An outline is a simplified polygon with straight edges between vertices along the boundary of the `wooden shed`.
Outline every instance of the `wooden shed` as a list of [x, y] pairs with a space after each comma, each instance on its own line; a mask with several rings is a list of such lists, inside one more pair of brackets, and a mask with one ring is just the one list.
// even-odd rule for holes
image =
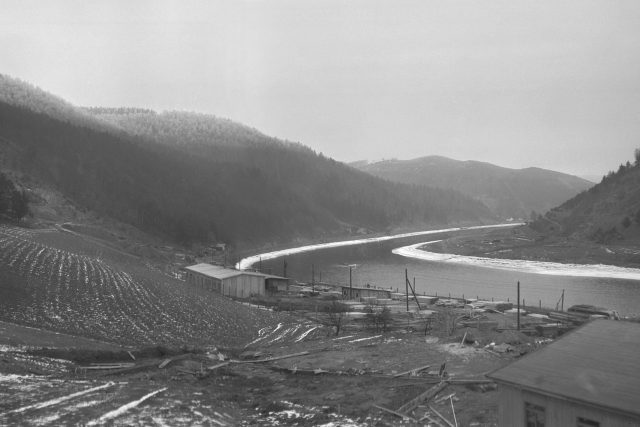
[[285, 289], [288, 283], [288, 279], [281, 277], [255, 272], [237, 270], [209, 264], [205, 263], [185, 267], [187, 284], [189, 284], [216, 292], [226, 296], [237, 298], [249, 298], [250, 296], [263, 295]]
[[364, 298], [391, 299], [391, 291], [387, 289], [382, 289], [370, 287], [351, 287], [347, 285], [342, 286], [342, 294], [343, 298], [348, 299], [362, 300]]
[[586, 427], [640, 426], [640, 323], [608, 320], [595, 320], [563, 336], [556, 341], [537, 351], [488, 375], [499, 384], [499, 425], [511, 427], [563, 427], [567, 426]]

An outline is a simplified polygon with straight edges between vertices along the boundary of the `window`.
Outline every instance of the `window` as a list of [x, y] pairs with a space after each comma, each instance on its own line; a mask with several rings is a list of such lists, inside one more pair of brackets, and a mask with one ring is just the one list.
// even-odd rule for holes
[[577, 418], [576, 426], [579, 427], [600, 427], [600, 423], [586, 418], [580, 417]]
[[525, 402], [525, 423], [526, 427], [545, 427], [545, 408], [541, 406]]

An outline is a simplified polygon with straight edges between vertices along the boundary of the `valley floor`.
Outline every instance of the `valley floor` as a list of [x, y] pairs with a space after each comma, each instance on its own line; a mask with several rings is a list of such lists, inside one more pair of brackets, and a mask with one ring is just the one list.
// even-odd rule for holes
[[[208, 348], [124, 347], [6, 323], [0, 324], [0, 424], [66, 425], [79, 423], [129, 425], [327, 425], [423, 425], [428, 421], [416, 422], [429, 411], [433, 418], [434, 409], [452, 422], [455, 415], [458, 425], [497, 426], [497, 392], [494, 384], [484, 378], [485, 374], [509, 363], [512, 359], [537, 347], [536, 341], [514, 331], [499, 332], [464, 329], [452, 333], [436, 328], [426, 337], [423, 331], [403, 328], [375, 333], [359, 325], [347, 325], [338, 337], [332, 329], [316, 323], [311, 332], [308, 319], [301, 317], [297, 326], [277, 325], [263, 328], [250, 346], [231, 348]], [[441, 390], [431, 399], [406, 412], [409, 418], [404, 420], [382, 408], [397, 410], [417, 396], [443, 381]], [[512, 352], [500, 353], [485, 349], [484, 343], [513, 343]], [[514, 319], [496, 314], [503, 326], [510, 327]], [[442, 378], [437, 375], [444, 362], [446, 375]], [[463, 332], [467, 332], [465, 343], [461, 344]]]

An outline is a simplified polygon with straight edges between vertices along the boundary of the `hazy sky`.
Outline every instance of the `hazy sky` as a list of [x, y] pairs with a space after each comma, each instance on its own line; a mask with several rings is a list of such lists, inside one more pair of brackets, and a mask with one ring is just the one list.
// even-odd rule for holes
[[157, 110], [178, 109], [210, 113], [248, 124], [270, 135], [302, 143], [339, 160], [395, 158], [405, 159], [434, 154], [460, 159], [484, 160], [508, 167], [538, 166], [577, 174], [601, 174], [632, 158], [634, 148], [640, 146], [640, 1], [535, 0], [527, 1], [348, 0], [118, 1], [0, 0], [0, 72], [23, 79], [79, 105], [150, 107]]

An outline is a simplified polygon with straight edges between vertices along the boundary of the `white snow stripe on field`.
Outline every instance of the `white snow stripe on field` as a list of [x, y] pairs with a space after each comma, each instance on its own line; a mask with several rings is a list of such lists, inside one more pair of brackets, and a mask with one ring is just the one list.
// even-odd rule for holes
[[600, 264], [566, 264], [553, 262], [491, 258], [429, 252], [419, 249], [420, 247], [438, 241], [420, 243], [393, 249], [392, 253], [406, 257], [429, 261], [460, 264], [465, 265], [537, 274], [585, 277], [599, 277], [635, 280], [640, 280], [640, 269], [620, 267]]
[[354, 337], [354, 335], [348, 335], [350, 336], [345, 336], [337, 338], [332, 339], [335, 341], [338, 340], [341, 340]]
[[141, 403], [153, 396], [161, 392], [165, 391], [169, 387], [166, 387], [150, 393], [135, 401], [133, 401], [118, 408], [103, 415], [99, 418], [88, 423], [87, 425], [89, 426], [98, 424], [121, 415], [127, 411], [137, 406]]
[[89, 393], [110, 387], [114, 385], [113, 381], [109, 383], [64, 396], [35, 404], [30, 405], [12, 410], [1, 414], [0, 415], [1, 416], [13, 413], [18, 413], [23, 412], [30, 409], [39, 409], [54, 405]]
[[241, 271], [250, 267], [261, 260], [265, 261], [283, 256], [322, 249], [332, 248], [346, 246], [385, 241], [395, 239], [448, 232], [464, 230], [471, 230], [491, 228], [510, 227], [521, 225], [525, 223], [510, 223], [506, 224], [488, 225], [466, 227], [459, 227], [444, 229], [423, 231], [386, 236], [353, 240], [332, 242], [298, 247], [256, 255], [240, 260], [235, 267]]
[[265, 329], [269, 329], [268, 328], [263, 328], [258, 332], [259, 336], [259, 337], [249, 343], [245, 345], [245, 348], [262, 340], [267, 338], [271, 335], [273, 334], [282, 327], [283, 323], [279, 323], [276, 328], [272, 331], [268, 333], [264, 333]]
[[299, 342], [305, 338], [309, 333], [318, 328], [317, 326], [315, 327], [313, 327], [302, 334], [299, 337], [295, 342]]
[[275, 338], [269, 341], [268, 343], [273, 343], [282, 339], [290, 332], [294, 329], [292, 328], [288, 328], [284, 330], [285, 331]]
[[272, 334], [276, 332], [277, 330], [283, 326], [282, 322], [281, 324], [280, 322], [275, 329], [271, 332]]
[[354, 340], [348, 341], [351, 343], [359, 342], [362, 341], [369, 340], [382, 337], [382, 335], [378, 335], [376, 336], [368, 337]]

